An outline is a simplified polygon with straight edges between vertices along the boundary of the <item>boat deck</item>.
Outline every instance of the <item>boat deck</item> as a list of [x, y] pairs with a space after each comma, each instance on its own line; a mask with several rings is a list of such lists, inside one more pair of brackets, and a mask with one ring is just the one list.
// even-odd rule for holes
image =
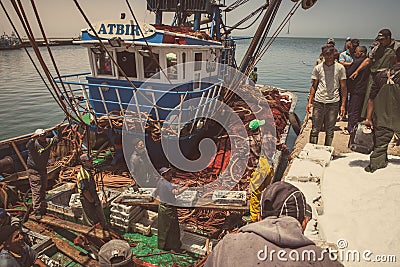
[[[342, 129], [347, 126], [347, 122], [337, 122], [333, 144], [334, 150], [332, 159], [327, 166], [322, 167], [321, 179], [299, 180], [293, 179], [293, 172], [295, 168], [290, 172], [290, 168], [294, 166], [293, 162], [300, 160], [298, 156], [309, 140], [309, 135], [311, 127], [311, 120], [306, 118], [301, 132], [295, 144], [292, 155], [294, 159], [288, 166], [283, 180], [292, 183], [305, 193], [308, 202], [313, 204], [313, 221], [308, 224], [305, 234], [321, 246], [336, 249], [346, 252], [353, 250], [359, 251], [360, 260], [349, 258], [339, 258], [345, 266], [398, 266], [395, 262], [398, 250], [397, 249], [400, 245], [400, 228], [398, 224], [400, 217], [399, 213], [394, 212], [398, 206], [398, 196], [400, 192], [400, 183], [398, 179], [400, 170], [400, 146], [392, 146], [389, 150], [389, 162], [388, 166], [373, 173], [368, 173], [363, 170], [369, 163], [369, 155], [352, 152], [347, 147], [349, 136], [342, 133]], [[363, 259], [363, 253], [367, 250], [371, 251], [370, 262]], [[324, 144], [324, 134], [320, 133], [319, 144]], [[378, 263], [380, 256], [385, 256], [386, 263]], [[304, 161], [302, 167], [307, 168]]]

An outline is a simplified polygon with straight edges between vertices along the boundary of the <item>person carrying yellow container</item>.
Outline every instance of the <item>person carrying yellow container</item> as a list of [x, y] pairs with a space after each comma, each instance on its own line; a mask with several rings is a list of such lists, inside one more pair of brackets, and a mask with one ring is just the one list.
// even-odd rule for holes
[[251, 192], [250, 201], [250, 218], [252, 222], [258, 221], [258, 216], [260, 213], [261, 208], [260, 203], [261, 196], [262, 192], [271, 182], [274, 175], [274, 170], [272, 165], [268, 161], [265, 156], [261, 156], [257, 167], [252, 173], [250, 180], [250, 188]]
[[[255, 168], [251, 175], [250, 182], [249, 187], [250, 185], [250, 221], [254, 222], [258, 221], [258, 215], [260, 212], [260, 200], [262, 192], [271, 182], [274, 175], [274, 170], [272, 165], [268, 161], [264, 155], [260, 155], [259, 162], [257, 168]], [[249, 129], [253, 131], [257, 130], [261, 126], [265, 124], [265, 120], [261, 120], [253, 119], [249, 124]]]

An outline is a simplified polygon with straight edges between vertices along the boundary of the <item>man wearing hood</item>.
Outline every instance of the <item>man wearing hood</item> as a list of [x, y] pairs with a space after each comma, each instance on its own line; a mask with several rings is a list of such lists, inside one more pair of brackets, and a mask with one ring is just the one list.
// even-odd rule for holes
[[289, 266], [293, 267], [300, 266], [322, 266], [326, 267], [335, 266], [344, 266], [338, 262], [331, 261], [328, 253], [321, 248], [317, 247], [314, 242], [305, 237], [303, 233], [312, 215], [311, 207], [307, 204], [303, 194], [297, 187], [285, 182], [279, 181], [268, 186], [262, 194], [260, 221], [244, 226], [235, 234], [227, 234], [215, 247], [205, 263], [205, 267], [218, 266], [218, 267], [231, 266]]

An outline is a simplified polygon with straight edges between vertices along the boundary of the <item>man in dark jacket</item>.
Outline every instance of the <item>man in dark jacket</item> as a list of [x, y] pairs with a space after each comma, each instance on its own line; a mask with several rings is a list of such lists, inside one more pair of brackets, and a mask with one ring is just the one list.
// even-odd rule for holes
[[363, 104], [362, 117], [366, 117], [366, 113], [368, 102], [369, 95], [371, 91], [372, 84], [377, 73], [385, 69], [391, 68], [394, 64], [396, 60], [395, 51], [400, 44], [393, 39], [390, 29], [383, 29], [379, 31], [379, 32], [375, 40], [380, 44], [373, 47], [365, 59], [349, 78], [354, 79], [359, 75], [360, 71], [368, 67], [369, 67], [369, 74], [367, 87], [366, 91], [366, 95]]
[[370, 156], [370, 163], [364, 170], [368, 172], [373, 172], [380, 168], [384, 168], [388, 165], [387, 151], [389, 142], [391, 141], [395, 133], [400, 134], [400, 51], [400, 46], [396, 51], [396, 63], [390, 70], [381, 72], [377, 74], [374, 80], [368, 102], [367, 115], [365, 122], [366, 126], [374, 127], [375, 140], [374, 149]]
[[[247, 225], [241, 228], [238, 233], [226, 235], [215, 247], [205, 263], [205, 267], [252, 266], [288, 266], [292, 267], [301, 266], [322, 266], [326, 267], [335, 266], [343, 266], [342, 264], [330, 260], [328, 253], [321, 248], [317, 247], [314, 242], [305, 237], [303, 233], [308, 222], [312, 215], [311, 208], [306, 202], [303, 194], [297, 187], [285, 182], [279, 181], [268, 186], [263, 193], [261, 200], [261, 221]], [[300, 255], [297, 260], [293, 255]], [[310, 257], [301, 255], [315, 255]]]
[[[350, 96], [348, 107], [348, 124], [347, 129], [350, 134], [354, 127], [358, 122], [360, 120], [362, 108], [366, 92], [366, 89], [368, 81], [369, 72], [367, 67], [366, 69], [360, 70], [359, 73], [355, 79], [347, 79], [347, 86], [348, 92]], [[367, 48], [364, 46], [358, 46], [355, 51], [355, 57], [352, 64], [350, 66], [346, 71], [348, 77], [357, 69], [366, 58]]]
[[46, 208], [44, 204], [46, 190], [48, 184], [47, 169], [46, 169], [48, 162], [52, 145], [58, 142], [57, 136], [50, 138], [46, 138], [46, 132], [42, 129], [37, 129], [28, 142], [26, 146], [29, 152], [27, 162], [29, 179], [32, 196], [33, 207], [33, 211], [35, 215], [36, 219], [41, 219], [42, 215], [46, 214]]

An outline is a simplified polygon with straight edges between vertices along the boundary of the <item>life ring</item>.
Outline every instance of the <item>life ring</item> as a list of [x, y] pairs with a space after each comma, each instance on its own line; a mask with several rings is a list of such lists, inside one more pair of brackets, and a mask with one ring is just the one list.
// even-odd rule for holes
[[291, 124], [293, 129], [297, 136], [298, 134], [299, 136], [301, 129], [301, 122], [296, 113], [292, 112], [290, 112], [288, 118], [289, 116], [289, 121]]

